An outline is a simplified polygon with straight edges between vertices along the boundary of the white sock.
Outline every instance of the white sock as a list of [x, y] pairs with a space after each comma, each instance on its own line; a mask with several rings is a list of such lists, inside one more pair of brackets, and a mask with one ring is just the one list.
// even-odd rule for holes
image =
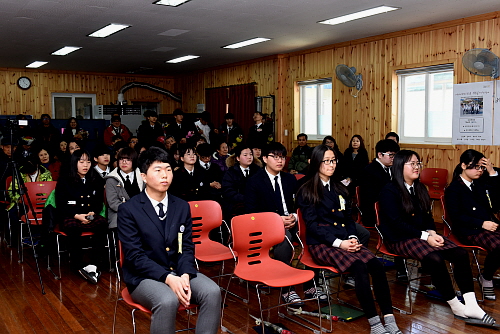
[[468, 318], [482, 319], [485, 314], [485, 313], [480, 307], [477, 303], [476, 297], [474, 292], [470, 292], [463, 294], [463, 296], [465, 303], [465, 308], [464, 312], [465, 316], [470, 317]]
[[456, 315], [462, 317], [466, 317], [465, 312], [465, 305], [460, 302], [457, 297], [456, 297], [451, 300], [447, 301], [454, 315]]

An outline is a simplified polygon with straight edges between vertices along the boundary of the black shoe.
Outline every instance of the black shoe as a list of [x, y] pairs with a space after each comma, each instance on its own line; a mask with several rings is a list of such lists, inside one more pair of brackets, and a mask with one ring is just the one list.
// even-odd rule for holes
[[396, 279], [397, 281], [407, 283], [409, 280], [407, 275], [406, 272], [402, 272], [398, 271], [396, 273]]
[[304, 303], [294, 290], [289, 292], [289, 293], [282, 295], [282, 299], [284, 302], [285, 303], [295, 307], [302, 306], [304, 305]]
[[98, 278], [99, 278], [101, 273], [98, 271], [89, 271], [89, 266], [87, 266], [85, 267], [78, 270], [78, 271], [82, 277], [92, 284], [97, 284], [98, 282]]

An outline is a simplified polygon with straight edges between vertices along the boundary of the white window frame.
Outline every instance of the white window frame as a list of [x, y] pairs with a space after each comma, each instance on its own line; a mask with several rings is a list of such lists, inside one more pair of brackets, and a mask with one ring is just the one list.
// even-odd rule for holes
[[[428, 125], [429, 101], [429, 92], [427, 88], [430, 86], [430, 74], [434, 74], [444, 72], [451, 72], [454, 74], [454, 63], [449, 63], [447, 64], [443, 64], [423, 67], [399, 70], [396, 70], [396, 74], [398, 79], [398, 118], [399, 120], [398, 125], [400, 141], [404, 143], [421, 144], [452, 144], [452, 137], [431, 137], [428, 135], [429, 129]], [[404, 78], [413, 75], [420, 75], [422, 74], [426, 74], [425, 83], [426, 88], [425, 97], [425, 137], [413, 137], [405, 136], [404, 131], [404, 112], [403, 108], [404, 104], [404, 92], [406, 91], [404, 83]], [[452, 117], [448, 122], [452, 123]]]
[[[324, 85], [328, 84], [332, 85], [332, 93], [333, 91], [333, 84], [331, 76], [330, 78], [325, 78], [313, 80], [304, 81], [296, 82], [299, 87], [299, 103], [300, 129], [300, 133], [306, 133], [308, 137], [308, 140], [323, 140], [324, 136], [331, 135], [331, 125], [329, 133], [325, 134], [311, 133], [307, 133], [304, 131], [305, 121], [305, 112], [302, 111], [305, 107], [305, 99], [302, 99], [302, 87], [313, 85]], [[320, 125], [319, 116], [321, 112], [321, 103], [318, 103], [322, 100], [321, 97], [321, 90], [317, 88], [317, 94], [316, 98], [317, 102], [316, 107], [317, 123], [318, 121], [317, 128], [319, 129]], [[330, 110], [332, 121], [333, 119], [333, 107], [332, 105]]]
[[56, 117], [55, 116], [55, 104], [54, 102], [56, 97], [71, 97], [72, 111], [72, 116], [70, 117], [76, 117], [76, 104], [75, 99], [78, 98], [92, 98], [92, 107], [93, 109], [96, 104], [96, 94], [73, 93], [72, 93], [52, 93], [51, 99], [52, 105], [52, 118]]

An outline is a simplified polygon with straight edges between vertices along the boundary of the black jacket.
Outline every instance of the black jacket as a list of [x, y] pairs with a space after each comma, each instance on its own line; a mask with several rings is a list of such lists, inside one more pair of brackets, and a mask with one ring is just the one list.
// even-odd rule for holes
[[374, 204], [378, 200], [380, 192], [385, 185], [391, 181], [390, 175], [385, 171], [381, 164], [374, 159], [370, 164], [365, 167], [359, 183], [360, 189], [360, 206], [362, 213], [363, 224], [366, 226], [375, 226], [376, 221], [375, 216]]
[[245, 192], [248, 179], [249, 179], [258, 172], [261, 168], [252, 163], [249, 167], [250, 169], [248, 178], [244, 176], [239, 164], [238, 163], [228, 169], [222, 180], [222, 185], [223, 207], [225, 214], [233, 216], [245, 213], [244, 205], [245, 201]]
[[63, 219], [68, 218], [72, 218], [77, 214], [86, 214], [93, 211], [97, 215], [102, 211], [104, 200], [104, 180], [98, 176], [96, 177], [87, 177], [85, 184], [81, 181], [78, 181], [68, 177], [64, 177], [59, 179], [56, 186], [56, 204], [58, 216]]

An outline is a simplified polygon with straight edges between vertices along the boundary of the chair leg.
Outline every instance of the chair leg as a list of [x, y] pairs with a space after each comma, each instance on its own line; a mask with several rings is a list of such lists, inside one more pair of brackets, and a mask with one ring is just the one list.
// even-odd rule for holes
[[[477, 257], [476, 250], [477, 249], [472, 249], [472, 253], [474, 257], [475, 262], [477, 267], [479, 277], [481, 274], [481, 270], [479, 262]], [[484, 293], [482, 288], [481, 287], [482, 300], [479, 301], [482, 302], [486, 299], [485, 298]], [[479, 281], [479, 278], [478, 279]]]
[[58, 258], [58, 262], [59, 278], [57, 279], [61, 279], [62, 278], [61, 269], [61, 259], [60, 242], [60, 236], [59, 233], [56, 237], [57, 249]]
[[134, 314], [137, 309], [134, 308], [131, 312], [132, 319], [133, 329], [133, 333], [136, 334], [136, 327], [135, 316]]

